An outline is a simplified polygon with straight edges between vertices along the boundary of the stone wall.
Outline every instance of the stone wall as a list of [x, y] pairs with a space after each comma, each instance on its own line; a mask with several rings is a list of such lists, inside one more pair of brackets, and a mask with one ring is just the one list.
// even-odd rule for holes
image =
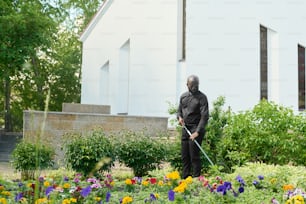
[[40, 141], [54, 146], [57, 154], [56, 157], [57, 162], [60, 162], [63, 157], [62, 147], [63, 141], [63, 135], [66, 133], [80, 132], [79, 133], [85, 134], [95, 129], [102, 129], [106, 134], [124, 130], [140, 131], [144, 131], [154, 136], [155, 134], [167, 131], [167, 125], [168, 119], [163, 117], [150, 117], [136, 116], [114, 115], [102, 114], [66, 112], [47, 112], [47, 113], [40, 111], [24, 111], [23, 117], [24, 121], [23, 130], [24, 139], [34, 142]]

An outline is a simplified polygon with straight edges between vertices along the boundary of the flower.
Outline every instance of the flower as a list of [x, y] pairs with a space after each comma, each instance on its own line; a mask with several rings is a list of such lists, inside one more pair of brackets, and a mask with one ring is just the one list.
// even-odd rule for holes
[[110, 200], [111, 194], [112, 193], [108, 192], [106, 194], [106, 202], [109, 202]]
[[125, 196], [120, 203], [124, 204], [129, 203], [131, 203], [133, 200], [133, 198], [129, 196]]
[[83, 197], [87, 197], [91, 192], [91, 186], [89, 186], [81, 190], [81, 196]]
[[172, 180], [176, 180], [180, 179], [180, 176], [178, 171], [174, 171], [166, 175], [167, 178]]
[[288, 185], [284, 185], [283, 188], [284, 191], [293, 190], [294, 188], [295, 187], [291, 184], [286, 184]]
[[175, 192], [173, 190], [169, 190], [168, 193], [168, 197], [169, 201], [174, 201], [175, 197]]

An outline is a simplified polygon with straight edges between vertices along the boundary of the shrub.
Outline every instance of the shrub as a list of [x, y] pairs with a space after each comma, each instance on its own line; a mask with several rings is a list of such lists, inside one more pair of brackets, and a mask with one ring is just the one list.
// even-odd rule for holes
[[16, 170], [21, 172], [21, 177], [26, 180], [34, 178], [36, 170], [45, 169], [53, 166], [54, 163], [53, 158], [55, 153], [53, 148], [50, 147], [46, 145], [40, 144], [33, 144], [27, 141], [24, 140], [19, 143], [18, 143], [12, 153], [12, 161], [13, 166]]
[[265, 100], [263, 100], [250, 111], [242, 112], [231, 117], [224, 131], [224, 135], [218, 146], [218, 157], [223, 157], [228, 159], [227, 165], [230, 166], [238, 165], [239, 166], [248, 161], [253, 162], [260, 161], [269, 164], [286, 164], [290, 162], [294, 164], [305, 164], [306, 147], [305, 128], [305, 116], [299, 115], [295, 115], [291, 109], [276, 104]]
[[70, 165], [73, 170], [80, 172], [87, 176], [91, 174], [97, 173], [99, 171], [109, 171], [114, 162], [115, 158], [113, 148], [111, 143], [109, 139], [103, 132], [104, 131], [96, 130], [91, 133], [85, 137], [79, 134], [72, 134], [64, 136], [66, 139], [64, 149], [65, 155], [65, 159], [68, 165]]
[[124, 164], [132, 169], [135, 176], [142, 176], [147, 175], [149, 171], [159, 167], [166, 158], [167, 153], [166, 140], [162, 139], [162, 137], [153, 137], [149, 135], [145, 135], [145, 134], [141, 132], [124, 131], [116, 135], [113, 136], [114, 148], [115, 146], [118, 161]]

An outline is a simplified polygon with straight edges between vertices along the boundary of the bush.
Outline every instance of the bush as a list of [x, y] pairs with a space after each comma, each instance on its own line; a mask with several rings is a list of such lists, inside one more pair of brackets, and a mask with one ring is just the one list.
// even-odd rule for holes
[[53, 158], [55, 153], [53, 148], [50, 147], [45, 145], [39, 144], [33, 144], [29, 142], [25, 141], [20, 141], [22, 142], [18, 143], [12, 153], [12, 161], [13, 166], [17, 171], [21, 171], [21, 177], [26, 180], [34, 178], [36, 170], [45, 169], [53, 166], [54, 163]]
[[85, 137], [79, 134], [66, 135], [66, 140], [64, 148], [65, 155], [65, 159], [68, 165], [74, 170], [82, 173], [86, 176], [97, 173], [99, 171], [109, 171], [115, 160], [114, 151], [111, 143], [108, 137], [101, 131], [96, 130]]
[[166, 140], [162, 139], [162, 137], [152, 137], [149, 135], [145, 135], [141, 132], [124, 131], [113, 137], [114, 146], [116, 149], [116, 153], [118, 161], [124, 164], [132, 169], [135, 176], [142, 176], [147, 175], [149, 171], [153, 170], [159, 166], [162, 162], [166, 160], [167, 152]]
[[232, 167], [236, 165], [240, 166], [248, 161], [253, 162], [259, 161], [269, 164], [277, 164], [281, 165], [291, 163], [298, 165], [304, 165], [306, 157], [305, 116], [299, 115], [295, 115], [291, 109], [276, 104], [265, 100], [263, 100], [252, 109], [232, 116], [224, 130], [224, 135], [218, 146], [218, 157], [222, 157], [228, 159], [227, 165]]

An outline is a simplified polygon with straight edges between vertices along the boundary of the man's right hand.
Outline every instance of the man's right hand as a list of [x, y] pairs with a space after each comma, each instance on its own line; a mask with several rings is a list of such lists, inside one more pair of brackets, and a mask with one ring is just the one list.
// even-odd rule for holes
[[183, 118], [179, 117], [179, 120], [178, 121], [181, 126], [184, 126], [185, 125], [184, 122]]

